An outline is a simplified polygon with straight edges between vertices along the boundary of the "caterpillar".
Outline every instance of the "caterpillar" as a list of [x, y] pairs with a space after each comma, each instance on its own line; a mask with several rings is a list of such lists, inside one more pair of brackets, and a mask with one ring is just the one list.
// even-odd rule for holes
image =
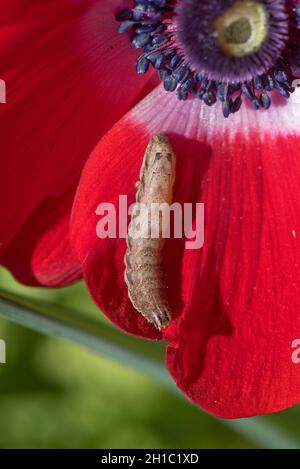
[[165, 241], [163, 234], [161, 215], [161, 208], [171, 206], [173, 195], [173, 188], [176, 172], [176, 158], [167, 136], [163, 134], [155, 134], [151, 139], [145, 153], [140, 173], [140, 178], [136, 185], [136, 202], [133, 209], [127, 237], [127, 248], [125, 256], [125, 281], [127, 285], [129, 298], [135, 309], [145, 317], [147, 321], [160, 330], [168, 326], [171, 320], [171, 314], [167, 298], [162, 265], [162, 251]]

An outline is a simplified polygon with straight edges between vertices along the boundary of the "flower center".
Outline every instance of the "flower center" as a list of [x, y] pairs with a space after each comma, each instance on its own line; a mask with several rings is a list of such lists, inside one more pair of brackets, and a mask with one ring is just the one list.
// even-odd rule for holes
[[209, 2], [202, 2], [195, 0], [183, 0], [177, 4], [177, 16], [176, 20], [178, 39], [183, 50], [192, 67], [207, 74], [211, 78], [217, 80], [227, 80], [233, 83], [250, 80], [256, 75], [264, 73], [277, 61], [289, 41], [289, 18], [285, 0], [209, 0]]
[[241, 57], [256, 52], [261, 47], [267, 36], [269, 30], [268, 23], [268, 16], [264, 5], [248, 0], [245, 1], [239, 0], [222, 15], [215, 20], [214, 25], [218, 38], [218, 44], [225, 54], [236, 57]]
[[136, 63], [137, 74], [145, 74], [151, 65], [157, 70], [167, 92], [175, 92], [180, 101], [193, 97], [201, 100], [209, 106], [221, 101], [224, 116], [227, 117], [240, 109], [243, 99], [248, 99], [255, 110], [263, 109], [267, 110], [271, 104], [271, 92], [275, 91], [287, 99], [294, 90], [293, 81], [300, 72], [300, 0], [132, 0], [132, 7], [119, 12], [116, 17], [120, 23], [119, 32], [132, 31], [131, 41], [135, 48], [143, 50]]

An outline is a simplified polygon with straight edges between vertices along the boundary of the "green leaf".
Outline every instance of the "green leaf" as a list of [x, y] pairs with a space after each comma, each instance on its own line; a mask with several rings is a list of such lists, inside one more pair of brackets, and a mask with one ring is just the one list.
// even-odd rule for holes
[[150, 343], [120, 332], [116, 329], [89, 315], [84, 315], [75, 309], [70, 309], [62, 305], [25, 297], [0, 289], [0, 314], [8, 319], [41, 333], [65, 338], [89, 348], [97, 352], [142, 370], [161, 379], [165, 379], [163, 362], [165, 345], [157, 342]]
[[[164, 364], [165, 344], [144, 341], [121, 332], [90, 314], [85, 314], [79, 311], [51, 302], [19, 295], [0, 288], [0, 315], [7, 319], [44, 334], [65, 338], [125, 364], [133, 367], [151, 376], [172, 392], [184, 398], [184, 396], [176, 387], [168, 373]], [[265, 448], [299, 448], [300, 444], [297, 440], [264, 417], [247, 419], [233, 420], [221, 420], [221, 422], [247, 438], [258, 446]]]

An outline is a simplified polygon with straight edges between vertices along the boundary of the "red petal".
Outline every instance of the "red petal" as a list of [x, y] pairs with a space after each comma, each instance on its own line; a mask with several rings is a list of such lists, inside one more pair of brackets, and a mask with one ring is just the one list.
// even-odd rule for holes
[[60, 198], [50, 199], [45, 199], [33, 212], [18, 232], [14, 239], [10, 243], [0, 258], [1, 264], [7, 267], [20, 282], [29, 285], [40, 285], [52, 287], [70, 284], [81, 277], [81, 268], [79, 262], [73, 255], [69, 241], [69, 230], [70, 214], [74, 196], [74, 189], [72, 188], [69, 193], [65, 194]]
[[0, 242], [2, 249], [13, 237], [29, 215], [45, 197], [59, 197], [70, 189], [77, 182], [83, 165], [93, 147], [106, 130], [146, 92], [148, 78], [137, 77], [134, 68], [134, 62], [137, 55], [126, 36], [117, 33], [117, 24], [114, 18], [114, 12], [121, 0], [55, 0], [33, 1], [7, 0], [4, 4], [3, 15], [0, 26], [0, 76], [7, 81], [7, 104], [0, 106], [1, 147], [0, 204], [1, 223]]
[[[13, 272], [16, 277], [25, 283], [51, 285], [68, 283], [78, 276], [78, 263], [73, 257], [68, 238], [68, 221], [72, 205], [72, 195], [66, 193], [77, 181], [84, 163], [94, 145], [112, 124], [130, 107], [153, 87], [155, 83], [151, 77], [143, 79], [135, 74], [134, 65], [136, 55], [127, 37], [117, 33], [117, 24], [114, 19], [114, 11], [121, 3], [116, 0], [55, 0], [31, 3], [11, 0], [3, 5], [0, 33], [0, 77], [6, 79], [8, 104], [0, 106], [1, 148], [1, 169], [0, 182], [1, 192], [0, 211], [1, 215], [0, 246], [2, 251], [10, 240], [10, 245], [2, 260]], [[64, 217], [55, 220], [52, 215], [64, 212]], [[44, 211], [44, 205], [50, 210], [48, 221]], [[124, 81], [120, 88], [119, 80], [120, 75]], [[43, 202], [44, 197], [52, 199]]]
[[244, 107], [238, 115], [223, 120], [219, 107], [205, 108], [197, 100], [181, 103], [173, 96], [156, 90], [114, 128], [100, 143], [85, 168], [78, 193], [72, 225], [74, 244], [81, 261], [84, 275], [94, 299], [110, 318], [122, 328], [130, 332], [153, 338], [160, 336], [130, 307], [123, 277], [125, 240], [99, 240], [96, 236], [96, 207], [102, 201], [117, 203], [118, 194], [128, 194], [131, 202], [146, 142], [155, 131], [167, 131], [177, 153], [178, 167], [174, 201], [205, 202], [205, 244], [202, 250], [184, 250], [183, 240], [169, 241], [166, 253], [166, 268], [170, 298], [173, 305], [174, 321], [164, 335], [173, 341], [168, 350], [168, 366], [179, 387], [195, 402], [216, 415], [229, 418], [242, 417], [280, 410], [300, 401], [300, 367], [292, 362], [292, 342], [300, 336], [300, 215], [300, 198], [299, 95], [295, 94], [286, 106], [274, 106], [267, 112], [254, 112]]

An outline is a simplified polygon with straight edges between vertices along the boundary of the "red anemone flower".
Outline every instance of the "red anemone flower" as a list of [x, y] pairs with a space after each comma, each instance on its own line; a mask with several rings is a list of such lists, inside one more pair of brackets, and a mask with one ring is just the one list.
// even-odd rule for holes
[[[7, 104], [0, 104], [1, 154], [1, 208], [0, 261], [22, 282], [29, 285], [63, 286], [83, 276], [96, 305], [122, 330], [145, 338], [168, 341], [167, 365], [179, 388], [194, 402], [215, 415], [227, 418], [244, 417], [281, 410], [298, 402], [300, 393], [300, 369], [292, 359], [292, 342], [300, 336], [300, 98], [292, 86], [299, 70], [298, 5], [293, 0], [250, 0], [244, 4], [240, 1], [152, 0], [3, 0], [0, 27], [0, 77], [7, 85]], [[177, 157], [177, 175], [173, 201], [205, 203], [205, 243], [201, 250], [184, 250], [184, 240], [173, 239], [166, 243], [164, 261], [173, 320], [167, 329], [158, 331], [135, 311], [129, 299], [124, 277], [125, 239], [100, 239], [96, 236], [97, 206], [102, 202], [111, 202], [117, 207], [119, 194], [127, 194], [132, 203], [144, 151], [151, 135], [163, 132], [169, 136]]]

